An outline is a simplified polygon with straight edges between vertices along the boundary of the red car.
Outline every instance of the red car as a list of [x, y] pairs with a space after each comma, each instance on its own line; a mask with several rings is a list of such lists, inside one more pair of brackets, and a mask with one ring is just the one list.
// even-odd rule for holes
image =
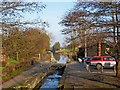
[[90, 65], [96, 66], [97, 69], [101, 69], [103, 67], [114, 67], [116, 64], [117, 60], [111, 56], [93, 56], [90, 60]]

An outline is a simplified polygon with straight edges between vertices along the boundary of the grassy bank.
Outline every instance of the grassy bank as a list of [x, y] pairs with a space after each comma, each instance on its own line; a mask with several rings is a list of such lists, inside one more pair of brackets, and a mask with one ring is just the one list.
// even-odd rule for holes
[[17, 75], [18, 75], [23, 72], [31, 68], [33, 65], [30, 64], [30, 62], [21, 62], [21, 63], [13, 60], [9, 60], [9, 62], [8, 60], [6, 66], [1, 66], [0, 69], [2, 72], [2, 83], [16, 76]]
[[16, 76], [17, 75], [18, 75], [24, 71], [28, 70], [30, 67], [23, 67], [18, 70], [16, 70], [4, 76], [3, 74], [2, 78], [2, 82], [4, 82]]

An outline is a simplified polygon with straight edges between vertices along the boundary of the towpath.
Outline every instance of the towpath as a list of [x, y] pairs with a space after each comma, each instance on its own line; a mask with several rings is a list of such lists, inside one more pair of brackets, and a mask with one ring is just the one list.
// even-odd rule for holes
[[83, 89], [88, 88], [120, 88], [120, 78], [119, 80], [116, 76], [115, 78], [115, 72], [112, 71], [112, 70], [108, 72], [109, 71], [104, 71], [102, 74], [101, 72], [96, 70], [94, 71], [88, 72], [85, 67], [84, 63], [73, 62], [71, 63], [69, 65], [69, 63], [66, 65], [66, 69], [65, 70], [62, 78], [60, 82], [58, 87], [60, 88], [60, 87], [64, 88], [63, 87], [66, 89], [67, 88], [73, 88], [71, 89], [80, 88], [78, 89], [82, 88], [81, 89], [85, 88]]
[[34, 66], [32, 66], [34, 67], [24, 72], [17, 76], [12, 79], [11, 79], [8, 81], [7, 81], [1, 85], [0, 86], [1, 89], [8, 88], [9, 88], [14, 85], [19, 85], [24, 83], [22, 82], [24, 82], [35, 76], [36, 74], [42, 72], [40, 73], [47, 71], [47, 69], [53, 64], [51, 64], [48, 62], [41, 62], [41, 63]]

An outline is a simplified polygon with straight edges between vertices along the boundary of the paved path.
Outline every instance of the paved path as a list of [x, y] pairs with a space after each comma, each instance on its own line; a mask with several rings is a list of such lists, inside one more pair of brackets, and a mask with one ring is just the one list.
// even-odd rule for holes
[[83, 63], [74, 62], [70, 64], [67, 64], [64, 75], [65, 79], [64, 77], [65, 81], [64, 79], [64, 88], [120, 88], [120, 78], [119, 80], [116, 76], [115, 78], [115, 73], [113, 72], [109, 73], [105, 72], [102, 73], [98, 71], [94, 72], [87, 72], [83, 64]]
[[8, 88], [14, 85], [18, 84], [22, 84], [25, 80], [29, 79], [37, 73], [38, 73], [50, 67], [52, 65], [48, 62], [43, 62], [40, 64], [38, 64], [32, 68], [24, 72], [12, 79], [6, 82], [1, 85], [0, 84], [0, 88]]

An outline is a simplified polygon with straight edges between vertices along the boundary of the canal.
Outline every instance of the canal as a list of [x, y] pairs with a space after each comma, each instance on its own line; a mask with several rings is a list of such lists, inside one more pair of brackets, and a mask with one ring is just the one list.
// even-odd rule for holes
[[52, 89], [57, 90], [58, 84], [62, 76], [62, 75], [58, 69], [57, 71], [56, 71], [52, 74], [49, 75], [45, 78], [43, 83], [39, 90], [47, 89], [48, 88], [54, 90]]
[[[43, 81], [43, 82], [40, 86], [39, 90], [48, 89], [48, 88], [53, 90], [57, 90], [58, 85], [60, 80], [61, 80], [62, 75], [64, 71], [64, 68], [60, 69], [58, 69], [54, 72], [46, 77]], [[55, 60], [56, 60], [58, 64], [66, 64], [68, 58], [66, 56], [58, 55], [56, 57], [55, 55]], [[58, 61], [58, 59], [59, 59], [59, 60]]]

